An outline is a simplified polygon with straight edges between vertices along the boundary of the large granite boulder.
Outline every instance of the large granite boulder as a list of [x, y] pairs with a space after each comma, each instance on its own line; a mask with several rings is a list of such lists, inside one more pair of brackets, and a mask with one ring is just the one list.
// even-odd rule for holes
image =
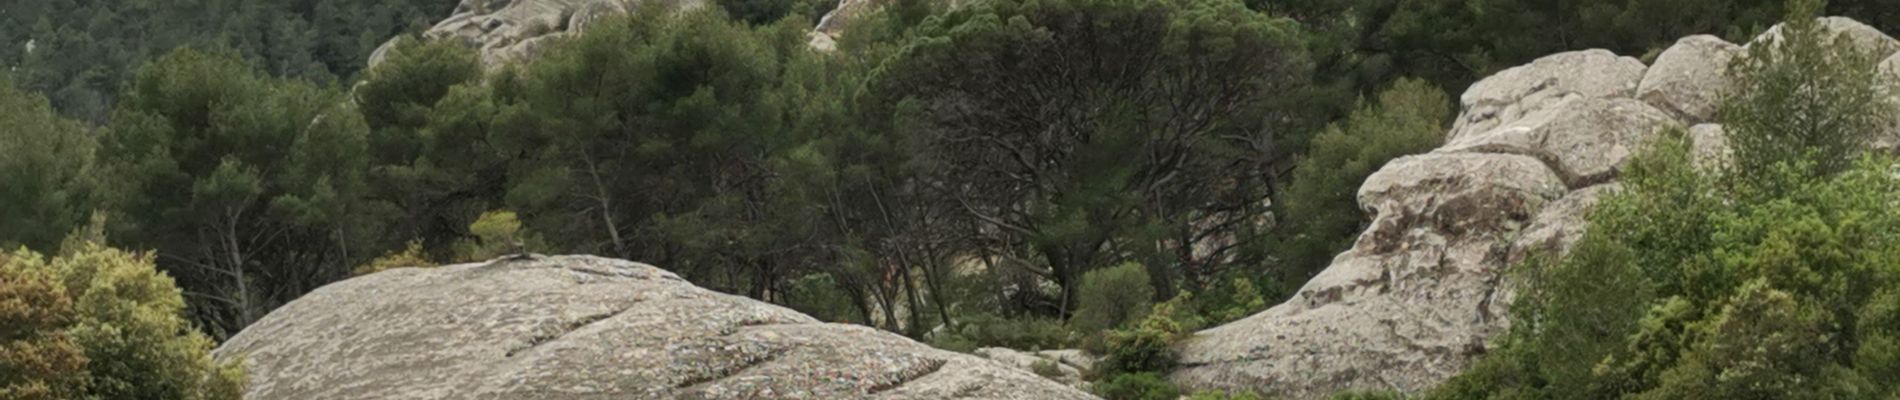
[[1065, 385], [978, 357], [935, 349], [897, 335], [861, 326], [824, 323], [788, 309], [696, 287], [673, 274], [651, 266], [598, 257], [564, 256], [509, 260], [426, 269], [394, 269], [329, 285], [277, 310], [228, 340], [214, 354], [222, 360], [243, 359], [249, 372], [248, 399], [762, 399], [931, 399], [954, 398], [1007, 399], [1089, 399], [1094, 397]]
[[1611, 179], [1640, 146], [1654, 138], [1660, 131], [1678, 123], [1667, 114], [1640, 101], [1626, 98], [1573, 97], [1535, 113], [1484, 132], [1476, 132], [1456, 137], [1436, 152], [1447, 153], [1479, 152], [1529, 155], [1545, 161], [1571, 188], [1581, 188]]
[[1562, 53], [1545, 57], [1526, 65], [1508, 69], [1472, 85], [1460, 98], [1463, 113], [1457, 117], [1449, 137], [1456, 138], [1467, 134], [1487, 131], [1573, 97], [1629, 97], [1635, 92], [1647, 69], [1643, 63], [1635, 58], [1619, 56], [1604, 49]]
[[[1848, 43], [1870, 53], [1877, 59], [1884, 59], [1900, 51], [1900, 42], [1875, 28], [1847, 17], [1824, 17], [1819, 19], [1820, 27], [1829, 33], [1847, 38]], [[1755, 38], [1746, 47], [1750, 48], [1780, 40], [1782, 36], [1782, 25], [1776, 25]]]
[[[452, 14], [424, 33], [425, 37], [437, 40], [453, 40], [479, 50], [484, 66], [493, 67], [535, 56], [556, 38], [584, 31], [594, 21], [606, 15], [628, 12], [649, 3], [672, 9], [688, 9], [706, 6], [707, 0], [462, 0]], [[372, 67], [382, 62], [399, 41], [404, 39], [399, 37], [384, 44], [372, 53], [369, 63]]]
[[1505, 305], [1494, 300], [1498, 270], [1511, 247], [1510, 233], [1532, 222], [1533, 215], [1568, 192], [1562, 180], [1535, 158], [1520, 155], [1467, 153], [1414, 156], [1397, 160], [1371, 177], [1358, 194], [1360, 201], [1376, 218], [1351, 251], [1345, 252], [1287, 302], [1246, 319], [1197, 333], [1180, 351], [1182, 367], [1172, 378], [1196, 389], [1268, 390], [1294, 398], [1323, 398], [1343, 388], [1420, 390], [1462, 369], [1466, 361], [1485, 350], [1485, 340], [1498, 332]]
[[[1360, 189], [1358, 201], [1372, 220], [1357, 242], [1287, 302], [1240, 321], [1201, 331], [1175, 350], [1183, 364], [1170, 378], [1192, 390], [1254, 390], [1296, 399], [1321, 399], [1343, 390], [1423, 391], [1458, 373], [1494, 345], [1490, 339], [1509, 328], [1507, 309], [1515, 288], [1503, 272], [1534, 254], [1563, 255], [1587, 232], [1587, 217], [1600, 200], [1620, 189], [1619, 172], [1631, 155], [1663, 129], [1686, 129], [1695, 146], [1698, 164], [1714, 168], [1731, 157], [1716, 106], [1728, 83], [1725, 66], [1745, 48], [1700, 35], [1680, 40], [1651, 66], [1601, 50], [1561, 53], [1506, 70], [1475, 84], [1460, 98], [1463, 108], [1443, 146], [1427, 154], [1394, 160], [1372, 176]], [[1883, 73], [1900, 82], [1900, 56], [1884, 57], [1900, 46], [1885, 35], [1845, 18], [1825, 18], [1822, 25], [1883, 56]], [[1778, 37], [1779, 26], [1748, 46]]]
[[1711, 121], [1716, 117], [1721, 99], [1731, 83], [1726, 73], [1729, 63], [1742, 51], [1741, 47], [1711, 35], [1698, 35], [1682, 39], [1661, 54], [1639, 85], [1637, 96], [1644, 101], [1673, 114], [1687, 123], [1699, 123]]

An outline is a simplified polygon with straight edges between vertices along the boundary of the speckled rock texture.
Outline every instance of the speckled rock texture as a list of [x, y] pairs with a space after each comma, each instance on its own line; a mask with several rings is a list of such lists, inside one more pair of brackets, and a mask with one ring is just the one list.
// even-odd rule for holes
[[223, 360], [243, 358], [249, 373], [248, 399], [945, 399], [1093, 399], [1075, 388], [979, 357], [938, 350], [894, 334], [859, 326], [823, 323], [789, 309], [699, 288], [659, 268], [627, 261], [585, 256], [538, 257], [423, 269], [397, 269], [331, 284], [281, 308], [228, 340], [213, 354]]
[[[452, 14], [426, 31], [423, 36], [432, 39], [457, 41], [479, 50], [484, 65], [492, 68], [535, 56], [556, 38], [584, 31], [594, 21], [603, 16], [631, 11], [649, 3], [672, 9], [688, 9], [706, 6], [709, 2], [705, 0], [462, 0]], [[386, 42], [372, 54], [369, 62], [372, 67], [381, 62], [403, 37]]]
[[[1343, 390], [1424, 391], [1458, 373], [1494, 345], [1490, 339], [1509, 328], [1508, 304], [1514, 291], [1506, 270], [1532, 254], [1563, 254], [1587, 232], [1587, 216], [1601, 199], [1619, 190], [1618, 178], [1629, 157], [1664, 129], [1686, 129], [1693, 140], [1699, 164], [1714, 167], [1729, 158], [1718, 105], [1729, 80], [1724, 75], [1728, 61], [1746, 49], [1706, 35], [1683, 39], [1659, 56], [1654, 67], [1601, 49], [1561, 53], [1501, 72], [1471, 86], [1460, 98], [1462, 109], [1443, 146], [1429, 153], [1394, 160], [1363, 183], [1357, 200], [1372, 220], [1355, 244], [1287, 302], [1245, 319], [1199, 332], [1176, 349], [1182, 365], [1170, 379], [1191, 390], [1251, 390], [1296, 399], [1323, 399]], [[1822, 25], [1881, 55], [1883, 72], [1900, 81], [1900, 55], [1887, 58], [1900, 43], [1862, 24], [1843, 18], [1825, 18]], [[1778, 37], [1778, 26], [1749, 46]]]
[[[1080, 387], [1085, 384], [1084, 376], [1088, 375], [1097, 361], [1096, 357], [1090, 356], [1080, 350], [1058, 350], [1026, 351], [997, 347], [976, 349], [973, 354], [995, 361], [1001, 364], [1041, 375], [1047, 373], [1044, 377], [1073, 386]], [[1038, 372], [1037, 364], [1046, 364], [1048, 369]]]

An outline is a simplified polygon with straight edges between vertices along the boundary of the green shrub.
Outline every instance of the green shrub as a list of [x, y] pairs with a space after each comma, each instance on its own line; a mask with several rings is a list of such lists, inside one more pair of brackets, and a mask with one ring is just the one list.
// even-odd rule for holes
[[1134, 263], [1126, 263], [1119, 266], [1091, 271], [1084, 275], [1078, 293], [1076, 312], [1070, 321], [1071, 326], [1078, 332], [1091, 335], [1119, 327], [1128, 322], [1138, 320], [1149, 311], [1153, 301], [1154, 293], [1150, 276], [1144, 266]]
[[352, 274], [358, 276], [371, 274], [397, 268], [427, 268], [439, 266], [427, 258], [427, 254], [419, 240], [411, 240], [402, 251], [393, 251], [353, 269]]
[[1895, 104], [1889, 89], [1891, 83], [1874, 68], [1883, 56], [1855, 44], [1848, 35], [1833, 36], [1813, 18], [1822, 6], [1823, 0], [1790, 0], [1790, 18], [1782, 27], [1781, 40], [1753, 46], [1732, 62], [1729, 72], [1737, 86], [1725, 92], [1721, 111], [1739, 177], [1759, 182], [1780, 163], [1803, 167], [1803, 176], [1818, 176], [1846, 170], [1874, 132], [1887, 128], [1893, 117]]
[[1331, 400], [1402, 400], [1408, 398], [1404, 395], [1396, 392], [1386, 391], [1349, 391], [1347, 392], [1337, 393], [1330, 397]]
[[1427, 152], [1441, 144], [1445, 133], [1444, 125], [1451, 117], [1451, 103], [1442, 90], [1422, 81], [1404, 78], [1372, 100], [1365, 100], [1347, 119], [1328, 128], [1310, 142], [1308, 151], [1292, 174], [1276, 214], [1282, 217], [1272, 252], [1283, 266], [1280, 280], [1286, 282], [1304, 282], [1329, 264], [1335, 255], [1349, 248], [1367, 220], [1355, 199], [1359, 185], [1390, 160], [1402, 156]]
[[1135, 326], [1111, 331], [1106, 335], [1104, 358], [1098, 368], [1104, 375], [1111, 376], [1119, 374], [1150, 372], [1165, 372], [1173, 368], [1175, 361], [1172, 346], [1201, 325], [1198, 317], [1183, 313], [1183, 307], [1192, 297], [1184, 294], [1176, 299], [1156, 305], [1150, 313]]
[[1032, 317], [1024, 318], [1005, 318], [989, 314], [975, 314], [959, 319], [956, 327], [950, 331], [933, 335], [929, 341], [933, 346], [953, 351], [968, 352], [985, 347], [1003, 347], [1022, 350], [1064, 349], [1073, 343], [1071, 331], [1058, 320]]
[[78, 318], [72, 300], [54, 272], [33, 254], [21, 251], [14, 254], [0, 253], [0, 373], [0, 399], [62, 399], [77, 398], [85, 390], [87, 361], [69, 333]]
[[1186, 398], [1189, 400], [1263, 400], [1266, 398], [1255, 392], [1248, 391], [1238, 392], [1201, 391]]
[[1096, 383], [1091, 387], [1096, 394], [1108, 400], [1177, 400], [1181, 395], [1181, 391], [1158, 373], [1146, 372], [1148, 373], [1119, 374], [1101, 382]]
[[804, 276], [793, 280], [785, 294], [785, 302], [788, 307], [827, 322], [856, 323], [865, 323], [860, 319], [861, 315], [854, 304], [856, 300], [840, 289], [837, 281], [829, 273], [819, 273]]
[[[237, 363], [219, 365], [208, 355], [215, 343], [185, 322], [183, 295], [170, 278], [156, 271], [151, 254], [135, 254], [91, 244], [70, 254], [49, 260], [26, 250], [0, 256], [0, 278], [57, 275], [56, 283], [25, 277], [46, 289], [33, 296], [41, 307], [35, 313], [55, 312], [35, 320], [61, 322], [56, 313], [65, 304], [70, 304], [70, 323], [10, 324], [0, 330], [0, 339], [37, 338], [54, 340], [41, 350], [57, 350], [59, 337], [66, 337], [83, 355], [83, 371], [62, 370], [66, 378], [86, 381], [82, 395], [67, 397], [75, 388], [58, 380], [37, 384], [27, 381], [18, 392], [10, 378], [0, 378], [0, 398], [28, 398], [38, 386], [51, 398], [125, 399], [237, 399], [241, 397], [243, 377]], [[0, 370], [13, 371], [12, 359], [2, 359]], [[0, 342], [0, 352], [16, 349], [13, 342]], [[0, 304], [0, 319], [14, 319], [4, 306]], [[70, 359], [47, 359], [61, 365], [70, 366]], [[67, 297], [60, 299], [39, 296], [57, 293]], [[51, 371], [43, 367], [27, 366], [30, 371]], [[8, 289], [0, 291], [0, 301], [8, 297]]]
[[471, 262], [484, 261], [518, 252], [523, 252], [543, 247], [539, 236], [524, 228], [516, 213], [508, 210], [498, 210], [483, 213], [477, 220], [468, 226], [469, 233], [476, 238], [458, 242], [456, 246], [456, 262]]
[[1206, 291], [1194, 296], [1194, 307], [1199, 313], [1204, 323], [1208, 325], [1217, 325], [1245, 318], [1266, 309], [1269, 305], [1265, 293], [1253, 280], [1246, 277], [1235, 276], [1211, 287]]

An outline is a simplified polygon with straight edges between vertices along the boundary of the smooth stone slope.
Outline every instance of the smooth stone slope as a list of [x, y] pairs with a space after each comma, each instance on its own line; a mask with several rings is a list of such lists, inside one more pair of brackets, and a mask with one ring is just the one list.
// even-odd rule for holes
[[1074, 388], [978, 357], [931, 348], [901, 336], [861, 326], [825, 323], [785, 308], [699, 288], [664, 270], [633, 262], [586, 256], [557, 256], [418, 269], [391, 270], [329, 285], [277, 310], [224, 343], [214, 354], [221, 360], [244, 359], [250, 376], [246, 399], [828, 399], [1093, 399]]

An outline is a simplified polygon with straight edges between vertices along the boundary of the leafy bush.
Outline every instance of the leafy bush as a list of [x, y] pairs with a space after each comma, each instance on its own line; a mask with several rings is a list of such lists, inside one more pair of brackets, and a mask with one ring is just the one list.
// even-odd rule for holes
[[1356, 205], [1356, 195], [1359, 185], [1390, 160], [1402, 156], [1426, 152], [1442, 143], [1445, 123], [1451, 116], [1450, 102], [1442, 90], [1422, 81], [1405, 79], [1379, 94], [1375, 100], [1365, 101], [1344, 121], [1329, 127], [1312, 141], [1307, 154], [1293, 174], [1281, 200], [1284, 204], [1277, 215], [1283, 217], [1273, 252], [1285, 267], [1281, 281], [1302, 283], [1328, 265], [1335, 255], [1347, 249], [1366, 223], [1365, 217]]
[[840, 289], [837, 281], [827, 272], [803, 276], [792, 281], [785, 295], [785, 302], [790, 308], [828, 322], [862, 323], [859, 312], [853, 303], [855, 300]]
[[0, 399], [58, 399], [77, 398], [85, 389], [86, 359], [71, 337], [70, 330], [78, 318], [72, 301], [52, 269], [42, 267], [40, 260], [28, 258], [37, 256], [22, 251], [14, 254], [0, 253], [0, 373]]
[[1403, 394], [1387, 391], [1347, 391], [1349, 392], [1338, 393], [1332, 396], [1330, 400], [1402, 400], [1406, 398]]
[[428, 259], [420, 240], [411, 240], [402, 251], [393, 251], [355, 268], [352, 273], [358, 276], [371, 274], [397, 268], [425, 268], [434, 267], [438, 265]]
[[1188, 400], [1262, 400], [1266, 398], [1261, 395], [1252, 391], [1228, 393], [1230, 392], [1207, 391], [1199, 392], [1187, 397]]
[[974, 314], [961, 319], [955, 328], [949, 331], [933, 335], [929, 341], [933, 346], [953, 351], [968, 352], [985, 347], [1002, 347], [1025, 350], [1057, 349], [1067, 347], [1073, 342], [1071, 331], [1058, 320], [1034, 317], [1016, 318], [1005, 318], [989, 314]]
[[1154, 295], [1149, 273], [1144, 266], [1134, 263], [1126, 263], [1119, 266], [1091, 271], [1084, 275], [1079, 290], [1076, 311], [1070, 322], [1075, 331], [1085, 334], [1094, 334], [1119, 327], [1128, 322], [1138, 320], [1150, 310]]
[[[40, 323], [8, 324], [0, 332], [0, 352], [24, 350], [47, 358], [31, 361], [37, 365], [12, 365], [21, 359], [0, 356], [0, 370], [30, 372], [15, 381], [11, 373], [0, 379], [0, 394], [30, 398], [36, 391], [50, 398], [145, 399], [239, 399], [242, 391], [242, 373], [236, 363], [219, 365], [208, 355], [215, 343], [189, 326], [183, 317], [183, 296], [170, 278], [156, 271], [151, 255], [139, 255], [91, 244], [69, 255], [49, 260], [24, 249], [0, 257], [0, 279], [32, 284], [0, 286], [0, 319], [27, 320]], [[9, 296], [34, 306], [18, 314], [5, 304], [14, 304]], [[60, 342], [68, 340], [84, 357], [73, 358]], [[61, 379], [35, 373], [61, 373]], [[37, 339], [38, 344], [28, 344], [20, 339]]]
[[1185, 294], [1172, 300], [1156, 305], [1150, 313], [1135, 326], [1108, 332], [1105, 339], [1106, 352], [1098, 368], [1104, 375], [1111, 376], [1119, 374], [1150, 372], [1165, 372], [1174, 367], [1175, 360], [1172, 350], [1174, 344], [1202, 325], [1198, 317], [1184, 312], [1183, 307], [1191, 298]]
[[1822, 6], [1823, 0], [1790, 0], [1790, 18], [1782, 27], [1780, 40], [1748, 47], [1747, 52], [1734, 60], [1729, 72], [1737, 86], [1726, 92], [1721, 111], [1740, 178], [1760, 181], [1780, 163], [1811, 169], [1802, 175], [1817, 176], [1846, 170], [1854, 162], [1854, 155], [1872, 138], [1868, 133], [1885, 129], [1892, 119], [1895, 106], [1888, 83], [1875, 68], [1882, 56], [1855, 44], [1848, 35], [1833, 36], [1813, 17]]
[[1215, 285], [1193, 297], [1193, 303], [1205, 325], [1217, 325], [1245, 318], [1266, 309], [1268, 304], [1265, 294], [1267, 291], [1260, 289], [1253, 279], [1237, 276], [1224, 280], [1225, 284]]
[[1095, 383], [1092, 388], [1097, 395], [1109, 400], [1175, 400], [1181, 396], [1181, 391], [1158, 373], [1147, 372], [1145, 373], [1120, 374], [1103, 381]]
[[479, 219], [469, 225], [469, 232], [476, 237], [471, 240], [464, 240], [458, 243], [456, 249], [456, 261], [467, 262], [483, 261], [506, 255], [527, 251], [532, 248], [539, 248], [540, 239], [530, 231], [524, 230], [521, 222], [514, 211], [500, 210], [483, 213]]

